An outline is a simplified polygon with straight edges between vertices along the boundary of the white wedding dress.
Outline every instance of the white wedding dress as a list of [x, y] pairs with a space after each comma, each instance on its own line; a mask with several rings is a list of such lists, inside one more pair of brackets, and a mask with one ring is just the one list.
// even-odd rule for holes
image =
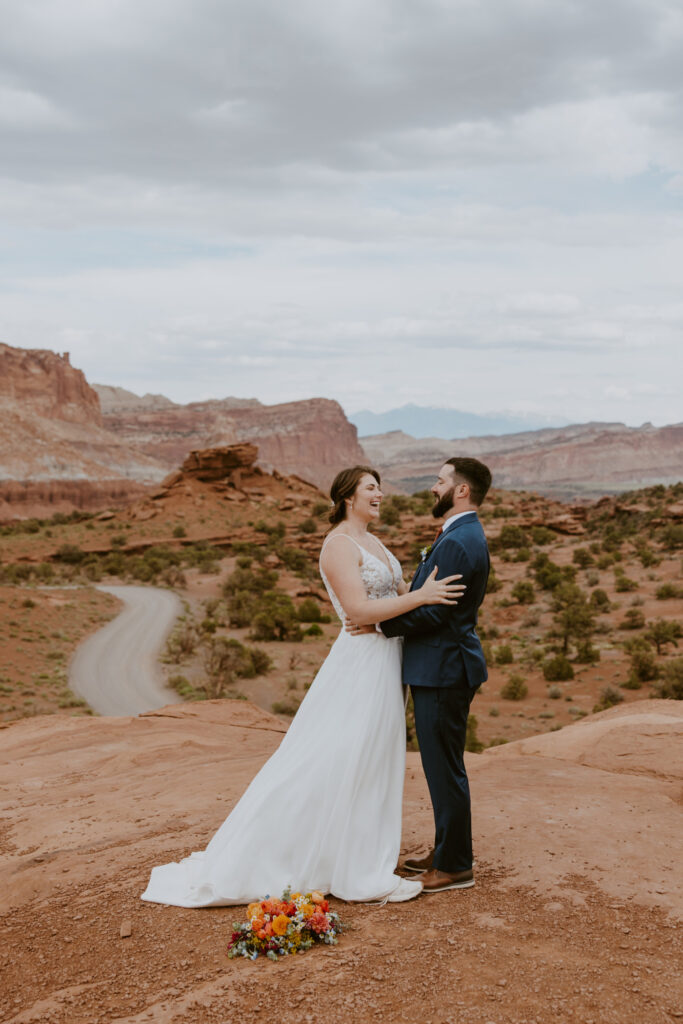
[[[288, 886], [303, 892], [318, 890], [346, 900], [379, 900], [396, 891], [401, 880], [394, 872], [400, 849], [402, 805], [406, 747], [403, 693], [401, 683], [401, 640], [386, 638], [378, 632], [353, 637], [342, 629], [277, 750], [262, 768], [204, 851], [194, 853], [180, 862], [153, 868], [143, 900], [189, 908], [241, 904], [279, 894]], [[360, 573], [369, 599], [395, 597], [402, 573], [398, 561], [387, 551], [391, 568], [363, 547]], [[343, 622], [343, 609], [321, 569], [321, 575], [337, 613]]]

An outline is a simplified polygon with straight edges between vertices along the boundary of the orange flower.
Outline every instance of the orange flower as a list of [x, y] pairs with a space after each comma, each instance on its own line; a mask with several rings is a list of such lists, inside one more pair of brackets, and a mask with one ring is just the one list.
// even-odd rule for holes
[[253, 902], [248, 905], [247, 911], [247, 915], [250, 919], [254, 917], [260, 906], [259, 902]]
[[311, 894], [311, 901], [315, 904], [321, 904], [324, 900], [323, 894], [318, 891], [313, 891]]
[[306, 903], [300, 908], [303, 915], [305, 919], [309, 919], [313, 915], [314, 911], [314, 907], [310, 903]]
[[273, 926], [271, 922], [267, 922], [263, 930], [264, 930], [266, 937], [270, 937], [273, 933]]
[[254, 917], [251, 922], [252, 931], [258, 933], [263, 929], [265, 925], [265, 921], [263, 917], [259, 916], [260, 917]]
[[272, 930], [274, 934], [280, 936], [286, 933], [289, 923], [289, 918], [284, 914], [279, 914], [274, 920], [272, 924]]

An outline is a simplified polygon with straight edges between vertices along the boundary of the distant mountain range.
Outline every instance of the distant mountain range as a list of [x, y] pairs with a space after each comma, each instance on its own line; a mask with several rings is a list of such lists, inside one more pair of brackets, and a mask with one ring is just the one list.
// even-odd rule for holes
[[477, 414], [450, 408], [424, 407], [413, 404], [406, 405], [381, 413], [364, 410], [352, 414], [347, 413], [347, 418], [357, 427], [360, 438], [399, 430], [415, 438], [437, 437], [450, 439], [479, 436], [502, 435], [569, 425], [569, 421], [561, 417], [548, 418], [536, 415], [496, 414]]

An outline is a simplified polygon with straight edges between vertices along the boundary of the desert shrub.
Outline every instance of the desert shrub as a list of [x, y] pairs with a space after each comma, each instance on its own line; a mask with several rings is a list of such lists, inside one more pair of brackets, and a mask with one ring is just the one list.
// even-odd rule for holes
[[534, 544], [541, 546], [551, 543], [556, 540], [556, 534], [551, 530], [543, 526], [535, 526], [531, 528], [531, 536]]
[[560, 687], [554, 684], [548, 687], [547, 694], [548, 698], [554, 700], [562, 698], [562, 691]]
[[494, 542], [495, 547], [504, 549], [511, 548], [522, 548], [528, 546], [527, 536], [524, 531], [520, 526], [512, 524], [504, 524], [501, 529], [499, 536]]
[[669, 524], [660, 532], [659, 539], [661, 544], [667, 550], [676, 550], [683, 547], [683, 524]]
[[608, 611], [611, 605], [609, 598], [605, 590], [601, 588], [597, 588], [591, 592], [589, 600], [591, 606], [597, 611]]
[[625, 614], [624, 618], [620, 624], [620, 628], [631, 630], [640, 629], [645, 626], [645, 617], [642, 611], [637, 608], [629, 608]]
[[530, 560], [531, 556], [531, 549], [525, 546], [517, 549], [513, 559], [513, 561], [518, 563], [522, 562], [526, 562]]
[[589, 639], [578, 642], [576, 646], [575, 662], [579, 664], [597, 664], [601, 659], [600, 652], [591, 642]]
[[262, 595], [258, 605], [258, 611], [253, 619], [253, 638], [257, 640], [300, 641], [303, 637], [294, 603], [288, 595], [279, 591], [267, 591]]
[[532, 604], [535, 597], [535, 591], [532, 583], [528, 581], [518, 581], [513, 587], [511, 591], [512, 598], [520, 604]]
[[317, 525], [314, 519], [309, 516], [300, 523], [298, 528], [300, 533], [307, 534], [313, 534], [317, 532]]
[[496, 574], [494, 567], [491, 565], [488, 577], [486, 591], [487, 594], [496, 592], [501, 588], [502, 584]]
[[477, 738], [477, 731], [478, 723], [475, 715], [471, 714], [467, 718], [466, 732], [465, 751], [472, 753], [480, 753], [484, 748], [484, 744]]
[[281, 562], [291, 571], [299, 576], [305, 575], [309, 573], [311, 569], [311, 562], [310, 557], [304, 549], [288, 546], [283, 544], [275, 547], [274, 550]]
[[174, 538], [182, 538], [186, 537], [186, 532], [185, 528], [181, 525], [176, 525], [173, 530], [172, 534]]
[[276, 701], [271, 704], [271, 709], [274, 713], [293, 717], [296, 713], [301, 703], [301, 699], [292, 694], [283, 700]]
[[313, 505], [312, 510], [312, 515], [317, 518], [320, 518], [327, 515], [330, 510], [330, 506], [328, 502], [322, 501], [318, 501]]
[[512, 648], [509, 644], [505, 644], [496, 648], [494, 655], [496, 664], [500, 665], [511, 664], [514, 660], [514, 656]]
[[318, 602], [314, 599], [309, 597], [304, 599], [299, 606], [297, 610], [298, 619], [302, 622], [313, 623], [318, 623], [321, 619], [321, 611]]
[[512, 701], [521, 701], [528, 695], [528, 688], [522, 676], [518, 674], [512, 674], [500, 690], [500, 696], [504, 699]]
[[599, 580], [599, 575], [595, 570], [590, 570], [586, 572], [586, 582], [589, 587], [597, 587]]
[[614, 559], [612, 555], [608, 554], [604, 554], [599, 557], [597, 561], [597, 565], [600, 570], [605, 570], [614, 564]]
[[70, 544], [63, 544], [54, 555], [55, 559], [66, 564], [73, 565], [79, 564], [86, 558], [86, 553], [81, 548], [76, 545]]
[[278, 579], [278, 573], [274, 570], [261, 568], [256, 571], [246, 568], [237, 568], [225, 581], [222, 589], [225, 597], [229, 597], [238, 592], [247, 590], [257, 594], [262, 594], [274, 587]]
[[547, 681], [552, 682], [566, 681], [574, 678], [574, 671], [571, 664], [565, 655], [561, 654], [557, 654], [545, 662], [542, 667], [544, 677]]
[[568, 582], [563, 582], [553, 589], [554, 630], [562, 638], [562, 653], [566, 656], [570, 640], [579, 641], [587, 638], [594, 630], [595, 625], [594, 612], [582, 589], [574, 583]]
[[192, 655], [196, 649], [199, 642], [199, 636], [193, 620], [182, 618], [175, 626], [166, 643], [166, 651], [168, 659], [178, 663], [185, 657]]
[[623, 695], [615, 687], [608, 686], [601, 689], [599, 702], [594, 705], [593, 710], [594, 713], [605, 710], [624, 701]]
[[637, 548], [637, 554], [640, 561], [644, 568], [651, 568], [661, 564], [661, 559], [646, 543], [642, 543]]
[[[184, 548], [181, 554], [170, 549], [165, 549], [164, 556], [166, 563], [179, 564], [181, 560], [203, 573], [217, 573], [219, 569], [219, 563], [223, 555], [222, 551], [205, 541], [199, 541]], [[177, 555], [177, 561], [172, 560], [171, 555]]]
[[683, 657], [678, 657], [668, 662], [664, 668], [661, 679], [653, 688], [653, 696], [661, 698], [683, 700]]
[[570, 582], [574, 580], [577, 571], [571, 566], [566, 566], [562, 567], [551, 561], [549, 557], [544, 553], [539, 553], [533, 561], [532, 566], [537, 584], [543, 589], [552, 591], [561, 584], [565, 582]]
[[317, 622], [313, 622], [304, 632], [304, 636], [316, 637], [324, 635], [321, 626]]
[[681, 626], [677, 621], [658, 619], [650, 625], [646, 631], [645, 636], [657, 648], [657, 654], [661, 654], [663, 649], [670, 644], [678, 648], [678, 640], [681, 636], [683, 632]]
[[395, 496], [388, 496], [382, 502], [380, 508], [380, 518], [381, 522], [388, 526], [396, 526], [400, 525], [401, 519], [401, 510], [394, 500]]
[[638, 588], [637, 582], [625, 575], [622, 570], [617, 570], [615, 573], [615, 590], [619, 593], [634, 591]]
[[573, 562], [581, 568], [586, 568], [595, 564], [595, 560], [593, 556], [587, 548], [582, 547], [574, 550], [572, 558]]
[[177, 692], [184, 700], [194, 700], [198, 699], [199, 695], [195, 689], [186, 677], [180, 674], [175, 674], [168, 679], [169, 686]]
[[668, 582], [658, 587], [655, 594], [657, 600], [662, 600], [675, 599], [683, 596], [683, 589], [670, 582]]
[[286, 524], [281, 520], [276, 523], [265, 522], [264, 520], [259, 520], [253, 524], [255, 530], [263, 533], [272, 539], [283, 539], [286, 533]]

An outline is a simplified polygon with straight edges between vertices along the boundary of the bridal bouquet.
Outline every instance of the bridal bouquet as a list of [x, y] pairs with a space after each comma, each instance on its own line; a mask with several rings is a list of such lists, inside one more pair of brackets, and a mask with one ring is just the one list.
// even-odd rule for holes
[[249, 904], [247, 911], [247, 922], [236, 923], [228, 947], [228, 957], [242, 956], [254, 960], [262, 953], [271, 959], [277, 960], [279, 956], [305, 952], [318, 941], [330, 945], [337, 943], [337, 936], [343, 929], [338, 915], [329, 909], [329, 903], [320, 892], [315, 891], [305, 894], [293, 893], [287, 888], [280, 899], [270, 898]]

